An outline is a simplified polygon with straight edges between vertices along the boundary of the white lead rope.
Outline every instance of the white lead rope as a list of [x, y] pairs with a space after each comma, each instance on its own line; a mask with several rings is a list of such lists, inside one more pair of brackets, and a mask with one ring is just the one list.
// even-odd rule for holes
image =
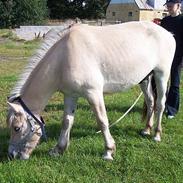
[[[110, 128], [115, 125], [125, 117], [131, 110], [136, 104], [140, 98], [142, 96], [143, 92], [141, 92], [138, 97], [130, 108], [117, 120], [108, 127]], [[101, 133], [101, 129], [100, 131], [95, 132], [97, 133]]]

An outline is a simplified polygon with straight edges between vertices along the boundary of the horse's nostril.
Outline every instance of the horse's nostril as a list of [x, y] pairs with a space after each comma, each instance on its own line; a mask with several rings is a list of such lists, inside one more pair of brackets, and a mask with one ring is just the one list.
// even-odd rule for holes
[[8, 156], [10, 159], [11, 160], [17, 158], [18, 154], [18, 152], [13, 149], [9, 148], [8, 155]]

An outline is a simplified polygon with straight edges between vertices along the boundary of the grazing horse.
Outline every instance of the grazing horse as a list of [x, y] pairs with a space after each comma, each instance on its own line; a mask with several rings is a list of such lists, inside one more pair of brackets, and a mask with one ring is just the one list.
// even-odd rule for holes
[[12, 91], [8, 101], [9, 107], [7, 122], [11, 130], [10, 142], [8, 151], [11, 158], [28, 159], [38, 142], [42, 133], [44, 133], [42, 120], [40, 116], [48, 101], [54, 92], [59, 91], [64, 94], [64, 111], [63, 122], [59, 139], [57, 145], [51, 150], [50, 154], [55, 155], [62, 154], [69, 145], [70, 131], [73, 124], [76, 105], [78, 97], [85, 97], [91, 106], [96, 116], [97, 121], [103, 135], [105, 143], [105, 148], [104, 159], [110, 160], [113, 159], [113, 154], [115, 150], [115, 142], [110, 132], [103, 94], [118, 92], [129, 88], [139, 83], [144, 93], [147, 106], [147, 123], [145, 128], [142, 133], [145, 135], [149, 134], [153, 125], [154, 105], [154, 101], [151, 83], [152, 74], [155, 79], [157, 94], [156, 108], [157, 118], [157, 126], [154, 140], [161, 141], [161, 124], [162, 116], [165, 104], [165, 95], [171, 66], [175, 49], [175, 42], [173, 36], [163, 28], [150, 22], [131, 22], [122, 24], [105, 26], [101, 27], [78, 24], [69, 27], [64, 30], [50, 30], [37, 53], [31, 59], [24, 72]]

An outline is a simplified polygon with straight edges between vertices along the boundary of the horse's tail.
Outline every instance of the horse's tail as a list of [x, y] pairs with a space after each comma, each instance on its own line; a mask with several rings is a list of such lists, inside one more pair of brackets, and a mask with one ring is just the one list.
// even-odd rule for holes
[[[153, 74], [150, 78], [150, 81], [149, 81], [151, 85], [153, 94], [154, 104], [154, 111], [156, 107], [157, 93], [155, 80]], [[143, 121], [145, 121], [147, 117], [147, 105], [145, 101], [145, 98], [143, 104], [142, 120]]]

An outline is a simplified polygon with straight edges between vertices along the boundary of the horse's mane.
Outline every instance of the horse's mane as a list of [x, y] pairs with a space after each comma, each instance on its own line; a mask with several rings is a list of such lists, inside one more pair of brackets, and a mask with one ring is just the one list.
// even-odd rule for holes
[[13, 100], [21, 95], [22, 89], [30, 76], [32, 72], [41, 61], [49, 50], [69, 32], [71, 26], [72, 28], [73, 24], [69, 25], [67, 25], [61, 28], [52, 29], [46, 34], [42, 43], [40, 47], [33, 56], [29, 59], [29, 63], [28, 63], [15, 86], [12, 90], [10, 94], [9, 101], [13, 101]]

